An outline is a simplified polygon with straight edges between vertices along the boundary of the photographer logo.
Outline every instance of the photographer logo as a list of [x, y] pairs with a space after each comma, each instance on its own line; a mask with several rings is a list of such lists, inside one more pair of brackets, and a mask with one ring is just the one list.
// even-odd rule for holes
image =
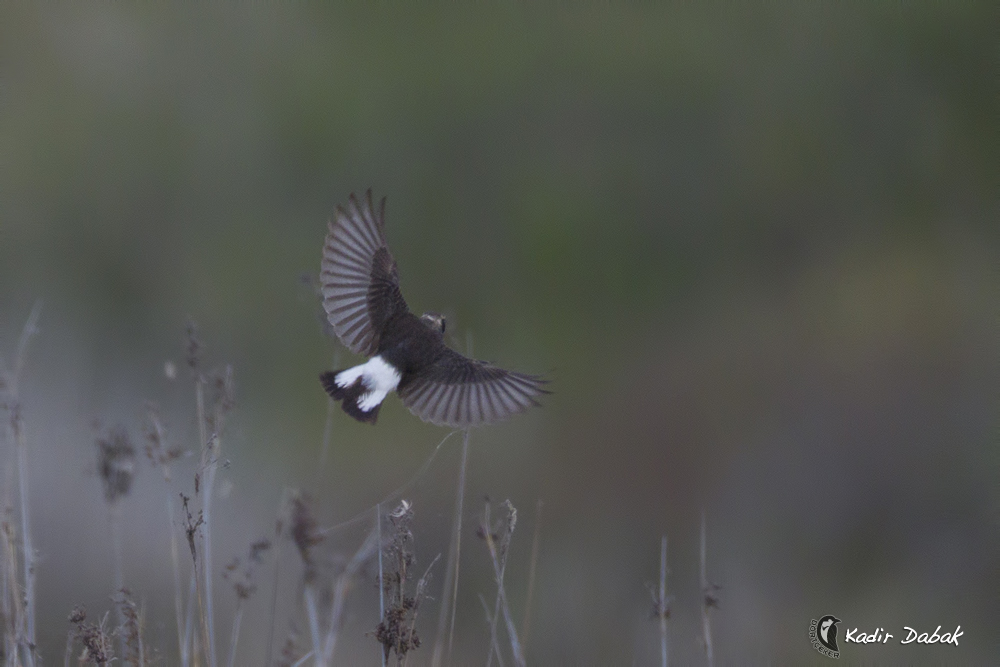
[[[848, 644], [887, 644], [894, 639], [901, 645], [949, 644], [958, 647], [960, 637], [964, 635], [960, 625], [955, 626], [955, 630], [942, 632], [942, 626], [938, 625], [933, 632], [921, 632], [909, 626], [903, 626], [901, 635], [897, 636], [880, 626], [869, 632], [857, 627], [847, 628], [842, 641]], [[840, 653], [838, 642], [838, 624], [842, 620], [832, 615], [828, 615], [810, 621], [809, 635], [812, 646], [820, 653], [830, 658], [839, 659]]]
[[814, 619], [811, 622], [809, 632], [810, 639], [813, 646], [816, 650], [826, 656], [837, 660], [840, 656], [839, 649], [837, 643], [837, 624], [841, 620], [831, 615], [826, 615], [818, 620]]

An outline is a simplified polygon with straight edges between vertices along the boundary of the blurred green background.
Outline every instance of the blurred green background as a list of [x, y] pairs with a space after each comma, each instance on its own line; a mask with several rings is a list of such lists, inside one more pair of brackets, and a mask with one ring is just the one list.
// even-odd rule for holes
[[[62, 655], [72, 605], [106, 610], [113, 585], [107, 514], [96, 473], [92, 421], [124, 424], [140, 439], [144, 399], [160, 403], [175, 443], [196, 450], [192, 384], [183, 364], [184, 322], [197, 320], [210, 364], [234, 364], [238, 403], [225, 440], [215, 532], [216, 569], [272, 529], [286, 487], [311, 490], [324, 525], [361, 513], [411, 477], [447, 432], [420, 422], [390, 397], [375, 429], [333, 414], [331, 450], [322, 470], [317, 465], [328, 406], [316, 374], [353, 358], [321, 329], [319, 302], [301, 276], [317, 273], [327, 217], [354, 190], [388, 196], [387, 233], [411, 308], [444, 312], [458, 350], [554, 380], [543, 410], [473, 433], [463, 526], [472, 535], [483, 496], [510, 498], [521, 514], [506, 580], [518, 618], [525, 602], [536, 501], [544, 502], [528, 655], [529, 664], [657, 664], [659, 643], [644, 583], [657, 578], [660, 535], [670, 537], [671, 642], [675, 665], [699, 662], [698, 521], [707, 512], [709, 578], [722, 586], [712, 625], [719, 664], [800, 664], [825, 660], [808, 645], [809, 619], [836, 613], [845, 628], [964, 628], [957, 647], [840, 645], [848, 662], [995, 663], [1000, 582], [998, 408], [997, 11], [986, 3], [863, 6], [671, 7], [370, 7], [6, 6], [0, 9], [0, 353], [8, 362], [33, 301], [46, 303], [23, 385], [38, 566], [40, 651], [49, 663]], [[125, 578], [147, 610], [148, 642], [176, 660], [163, 479], [145, 464], [122, 510], [126, 534]], [[285, 545], [275, 612], [269, 573], [247, 608], [238, 663], [259, 664], [272, 620], [277, 642], [303, 629], [295, 549]], [[459, 451], [455, 436], [411, 490], [419, 563], [446, 551]], [[464, 542], [455, 664], [485, 663], [489, 635], [477, 595], [494, 596], [485, 547], [470, 536]], [[356, 588], [339, 658], [346, 664], [377, 664], [375, 589], [370, 579]], [[439, 602], [430, 600], [419, 624], [426, 644], [410, 660], [428, 665]], [[226, 640], [235, 597], [220, 580], [217, 634]], [[336, 534], [323, 547], [348, 554], [361, 537]], [[193, 461], [173, 488], [190, 492]], [[175, 382], [163, 375], [168, 359], [181, 369]]]

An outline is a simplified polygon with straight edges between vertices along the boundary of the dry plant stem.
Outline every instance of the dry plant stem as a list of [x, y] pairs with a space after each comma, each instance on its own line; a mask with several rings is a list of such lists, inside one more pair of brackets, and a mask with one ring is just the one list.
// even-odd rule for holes
[[[438, 667], [442, 664], [444, 645], [443, 639], [450, 612], [451, 618], [447, 649], [449, 660], [453, 644], [455, 619], [455, 608], [457, 599], [461, 536], [461, 524], [463, 509], [465, 482], [470, 434], [470, 429], [466, 428], [464, 432], [456, 498], [455, 514], [453, 520], [451, 541], [443, 589], [443, 603], [440, 608], [436, 640], [431, 665]], [[451, 588], [451, 596], [447, 595]]]
[[139, 622], [139, 628], [140, 630], [138, 638], [139, 658], [140, 660], [139, 667], [145, 667], [145, 657], [146, 657], [143, 639], [141, 630], [144, 625], [145, 617], [145, 609], [143, 604], [143, 608], [140, 613]]
[[660, 609], [659, 610], [661, 649], [661, 663], [662, 667], [668, 667], [668, 645], [667, 624], [666, 601], [667, 559], [667, 538], [665, 534], [661, 541], [660, 575], [659, 592]]
[[24, 617], [23, 600], [20, 594], [21, 588], [17, 579], [17, 572], [18, 564], [16, 547], [11, 524], [4, 522], [3, 531], [6, 575], [4, 581], [5, 593], [4, 610], [10, 609], [11, 603], [13, 608], [8, 614], [4, 635], [7, 663], [11, 667], [19, 667], [18, 650], [20, 639], [24, 632]]
[[275, 523], [275, 562], [270, 613], [270, 620], [268, 636], [264, 658], [264, 666], [267, 667], [271, 664], [273, 656], [273, 642], [275, 626], [281, 560], [282, 536], [284, 524], [282, 516], [288, 495], [287, 487], [283, 492], [279, 503], [278, 516]]
[[347, 594], [362, 566], [373, 554], [374, 550], [381, 547], [374, 531], [370, 531], [367, 538], [352, 557], [338, 578], [334, 587], [332, 607], [324, 645], [318, 664], [326, 665], [331, 664], [340, 630], [345, 602]]
[[[116, 505], [109, 508], [109, 517], [112, 540], [115, 592], [121, 591], [125, 586], [124, 581], [122, 548], [120, 507]], [[119, 655], [126, 656], [125, 638], [124, 633], [118, 633]], [[125, 619], [123, 611], [120, 605], [116, 605], [116, 611], [119, 627], [124, 627]]]
[[[17, 644], [24, 657], [24, 666], [35, 667], [35, 550], [31, 537], [31, 524], [28, 508], [28, 451], [24, 431], [24, 423], [21, 417], [21, 406], [19, 386], [28, 351], [28, 344], [38, 330], [38, 320], [42, 312], [42, 301], [36, 301], [21, 332], [14, 358], [14, 368], [3, 379], [6, 389], [6, 400], [9, 419], [8, 426], [17, 454], [17, 476], [21, 510], [21, 529], [24, 554], [24, 594], [23, 629], [17, 633]], [[16, 586], [11, 592], [18, 595]]]
[[533, 598], [540, 537], [540, 530], [543, 502], [540, 498], [536, 504], [536, 509], [535, 522], [532, 545], [526, 598], [521, 632], [522, 640], [522, 649], [526, 654], [530, 631], [531, 605]]
[[[385, 619], [384, 592], [383, 546], [381, 524], [381, 504], [376, 504], [377, 528], [378, 554], [379, 583], [379, 619]], [[382, 667], [386, 667], [387, 658], [386, 653], [380, 646], [379, 651]]]
[[34, 667], [35, 629], [35, 554], [31, 535], [28, 502], [29, 494], [27, 470], [27, 448], [19, 396], [19, 383], [26, 359], [27, 348], [31, 338], [37, 331], [37, 323], [41, 313], [42, 301], [36, 301], [21, 333], [11, 374], [5, 379], [8, 396], [9, 426], [11, 430], [17, 453], [22, 539], [24, 555], [23, 563], [24, 571], [24, 635], [18, 637], [18, 643], [24, 655], [24, 666]]
[[490, 528], [490, 522], [489, 503], [486, 507], [484, 531], [494, 570], [498, 590], [497, 605], [493, 620], [494, 626], [491, 632], [495, 636], [496, 632], [495, 628], [498, 614], [502, 612], [510, 641], [515, 663], [520, 667], [524, 667], [525, 662], [523, 653], [511, 615], [504, 587], [504, 577], [506, 564], [507, 548], [516, 520], [516, 511], [508, 500], [504, 504], [508, 509], [508, 517], [502, 544], [499, 555]]
[[[440, 554], [438, 554], [427, 567], [424, 573], [418, 582], [415, 597], [418, 603], [414, 608], [409, 628], [409, 636], [413, 638], [415, 631], [415, 626], [419, 609], [419, 602], [424, 596], [426, 592], [426, 588], [429, 582], [429, 577], [431, 570], [440, 558]], [[410, 653], [408, 650], [403, 659], [403, 667], [407, 667]]]
[[11, 607], [9, 597], [10, 587], [8, 581], [11, 564], [7, 557], [8, 547], [5, 535], [3, 541], [3, 550], [4, 558], [0, 559], [0, 571], [2, 578], [0, 582], [0, 611], [3, 615], [2, 619], [3, 645], [4, 655], [10, 655], [16, 651], [16, 641], [13, 629], [14, 625], [11, 613]]
[[185, 614], [184, 629], [184, 633], [182, 643], [183, 650], [182, 655], [182, 661], [184, 665], [188, 665], [196, 652], [193, 645], [195, 632], [194, 630], [195, 602], [199, 600], [198, 591], [197, 564], [192, 567], [189, 578], [189, 584], [187, 610]]
[[711, 588], [707, 578], [706, 522], [704, 509], [701, 518], [700, 545], [700, 579], [702, 595], [702, 629], [708, 667], [714, 667], [714, 655], [709, 614], [709, 610], [712, 605], [711, 599]]
[[488, 498], [484, 510], [482, 531], [492, 558], [494, 562], [494, 567], [495, 575], [498, 579], [498, 591], [495, 599], [494, 608], [490, 616], [491, 621], [490, 628], [490, 649], [485, 667], [492, 667], [492, 660], [495, 647], [498, 657], [500, 654], [497, 630], [500, 612], [501, 601], [500, 590], [502, 586], [502, 579], [503, 575], [502, 570], [497, 576], [495, 553], [492, 531], [491, 510], [491, 505]]
[[174, 529], [174, 520], [172, 500], [169, 495], [169, 488], [166, 506], [170, 530], [170, 552], [174, 584], [174, 598], [175, 616], [179, 653], [182, 667], [188, 667], [188, 645], [184, 633], [183, 594], [181, 587], [181, 578], [176, 533]]
[[313, 653], [317, 658], [317, 666], [326, 664], [322, 659], [321, 642], [319, 624], [319, 611], [316, 599], [316, 592], [314, 584], [307, 584], [304, 591], [304, 599], [306, 607]]
[[491, 641], [490, 648], [491, 652], [488, 661], [492, 660], [492, 654], [496, 655], [499, 667], [505, 667], [494, 630], [495, 626], [494, 617], [488, 606], [485, 597], [480, 593], [478, 597], [482, 605], [487, 625], [491, 630]]
[[233, 622], [229, 652], [228, 667], [234, 667], [235, 663], [236, 650], [240, 632], [240, 627], [243, 614], [243, 609], [244, 605], [242, 600], [238, 600]]
[[[200, 619], [200, 624], [202, 636], [202, 646], [206, 653], [206, 660], [211, 659], [208, 655], [209, 628], [207, 622], [207, 616], [205, 608], [205, 601], [203, 593], [203, 582], [200, 575], [201, 573], [196, 561], [193, 569], [194, 575], [194, 588], [198, 606]], [[196, 655], [195, 662], [198, 662]]]
[[480, 593], [479, 596], [483, 609], [487, 624], [491, 631], [490, 653], [488, 657], [488, 665], [492, 660], [492, 658], [495, 654], [499, 667], [505, 667], [500, 648], [497, 639], [496, 634], [493, 632], [495, 628], [495, 617], [489, 608], [484, 596]]
[[[11, 591], [16, 590], [16, 564], [12, 546], [7, 536], [6, 525], [2, 531], [3, 541], [3, 552], [4, 556], [0, 565], [2, 569], [2, 598], [0, 598], [0, 609], [3, 615], [3, 644], [5, 656], [16, 656], [16, 622], [12, 610], [11, 600], [12, 596]], [[6, 663], [11, 664], [14, 658], [8, 657]]]
[[[174, 519], [173, 498], [170, 486], [171, 478], [169, 462], [162, 461], [158, 463], [164, 478], [166, 495], [166, 506], [170, 539], [170, 551], [174, 588], [174, 598], [175, 618], [179, 652], [182, 667], [189, 667], [189, 643], [184, 633], [183, 592], [181, 588], [180, 561]], [[148, 413], [150, 424], [155, 433], [156, 441], [160, 443], [166, 443], [166, 435], [165, 430], [155, 410], [150, 409]]]
[[205, 640], [205, 650], [208, 664], [212, 667], [216, 667], [214, 632], [213, 595], [212, 575], [213, 567], [211, 544], [211, 512], [217, 456], [221, 446], [217, 433], [209, 437], [207, 431], [207, 418], [205, 409], [204, 378], [199, 371], [196, 378], [196, 405], [202, 449], [201, 469], [204, 473], [203, 480], [202, 510], [204, 522], [202, 534], [202, 577], [203, 592], [198, 595], [204, 600], [204, 614], [203, 623], [207, 628], [207, 636]]

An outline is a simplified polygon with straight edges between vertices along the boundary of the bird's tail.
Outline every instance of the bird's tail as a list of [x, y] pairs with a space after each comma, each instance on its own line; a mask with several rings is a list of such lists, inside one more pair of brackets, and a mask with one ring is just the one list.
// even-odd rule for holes
[[381, 404], [380, 402], [367, 410], [362, 409], [359, 404], [369, 391], [364, 384], [363, 377], [358, 377], [352, 384], [342, 387], [336, 383], [336, 377], [342, 371], [330, 371], [320, 374], [320, 380], [327, 393], [336, 401], [340, 401], [343, 411], [360, 422], [375, 424]]

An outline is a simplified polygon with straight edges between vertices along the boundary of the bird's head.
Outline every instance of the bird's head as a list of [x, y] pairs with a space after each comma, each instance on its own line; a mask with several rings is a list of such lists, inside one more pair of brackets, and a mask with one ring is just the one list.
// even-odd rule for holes
[[443, 334], [445, 333], [446, 323], [445, 317], [438, 313], [430, 312], [426, 312], [420, 318], [423, 323], [430, 328]]

